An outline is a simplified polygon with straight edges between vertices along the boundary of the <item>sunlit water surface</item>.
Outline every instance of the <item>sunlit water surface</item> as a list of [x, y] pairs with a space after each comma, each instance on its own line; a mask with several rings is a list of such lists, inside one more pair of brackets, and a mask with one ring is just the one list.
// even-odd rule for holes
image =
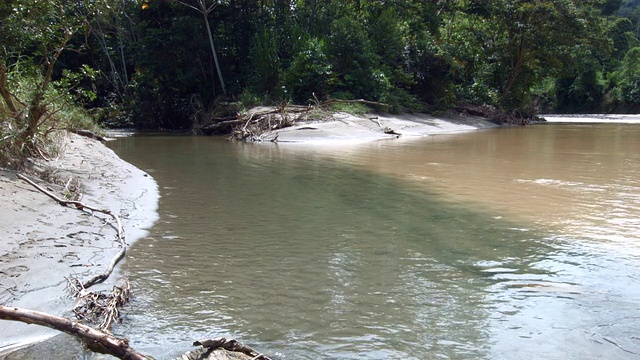
[[126, 323], [116, 328], [116, 333], [129, 337], [134, 347], [163, 359], [188, 350], [194, 340], [219, 336], [232, 336], [278, 359], [636, 359], [640, 357], [640, 125], [539, 125], [357, 145], [240, 144], [209, 137], [138, 136], [120, 139], [110, 144], [119, 155], [153, 175], [161, 190], [158, 221], [147, 236], [133, 245], [123, 270], [132, 280], [136, 297], [127, 309]]

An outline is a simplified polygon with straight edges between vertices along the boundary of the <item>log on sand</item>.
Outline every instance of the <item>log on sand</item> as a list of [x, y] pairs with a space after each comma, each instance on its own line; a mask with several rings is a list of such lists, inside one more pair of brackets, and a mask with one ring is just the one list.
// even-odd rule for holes
[[82, 324], [78, 322], [37, 311], [23, 309], [14, 307], [0, 306], [0, 320], [20, 321], [29, 324], [34, 324], [51, 328], [77, 337], [83, 340], [91, 350], [95, 351], [108, 353], [121, 359], [138, 360], [148, 360], [148, 358], [129, 347], [127, 339], [120, 339]]

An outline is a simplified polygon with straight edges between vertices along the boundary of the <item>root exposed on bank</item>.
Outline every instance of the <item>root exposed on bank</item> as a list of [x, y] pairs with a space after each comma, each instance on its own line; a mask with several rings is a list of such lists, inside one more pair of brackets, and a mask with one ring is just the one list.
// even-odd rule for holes
[[78, 320], [98, 324], [98, 329], [109, 332], [112, 324], [120, 320], [119, 308], [128, 302], [130, 295], [130, 285], [126, 278], [121, 286], [114, 286], [110, 294], [88, 291], [91, 286], [105, 281], [112, 273], [116, 265], [126, 255], [126, 245], [123, 228], [119, 216], [110, 210], [97, 208], [75, 200], [65, 200], [49, 191], [22, 174], [17, 174], [17, 177], [25, 181], [63, 206], [71, 207], [81, 211], [99, 212], [110, 216], [116, 222], [112, 225], [116, 233], [116, 241], [120, 249], [112, 259], [106, 270], [83, 282], [76, 278], [68, 280], [69, 288], [77, 302], [72, 310]]

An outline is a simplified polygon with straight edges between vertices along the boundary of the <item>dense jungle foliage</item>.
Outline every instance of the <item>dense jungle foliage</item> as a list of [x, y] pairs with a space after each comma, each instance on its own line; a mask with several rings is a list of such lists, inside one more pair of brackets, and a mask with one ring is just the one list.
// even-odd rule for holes
[[259, 105], [290, 103], [307, 104], [328, 99], [363, 99], [390, 104], [389, 112], [436, 111], [458, 106], [486, 104], [506, 112], [529, 115], [542, 111], [573, 112], [640, 112], [640, 0], [436, 0], [372, 1], [350, 0], [105, 0], [83, 1], [61, 0], [4, 0], [0, 5], [0, 117], [0, 146], [17, 148], [26, 155], [37, 150], [38, 136], [59, 127], [81, 127], [92, 117], [107, 126], [134, 126], [142, 128], [189, 129], [202, 115]]

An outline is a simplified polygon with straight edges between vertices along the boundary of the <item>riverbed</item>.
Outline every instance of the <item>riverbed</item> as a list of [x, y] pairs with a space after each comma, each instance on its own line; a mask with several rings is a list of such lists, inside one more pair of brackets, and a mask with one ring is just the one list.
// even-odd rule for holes
[[121, 271], [130, 276], [137, 293], [117, 334], [129, 337], [134, 348], [163, 359], [181, 353], [195, 339], [217, 336], [232, 336], [279, 359], [582, 359], [586, 358], [633, 359], [640, 357], [640, 276], [640, 125], [598, 124], [564, 125], [544, 124], [521, 128], [486, 129], [474, 132], [358, 144], [245, 144], [207, 137], [141, 136], [122, 138], [110, 144], [119, 156], [152, 175], [160, 188], [159, 219], [148, 235], [134, 244]]

